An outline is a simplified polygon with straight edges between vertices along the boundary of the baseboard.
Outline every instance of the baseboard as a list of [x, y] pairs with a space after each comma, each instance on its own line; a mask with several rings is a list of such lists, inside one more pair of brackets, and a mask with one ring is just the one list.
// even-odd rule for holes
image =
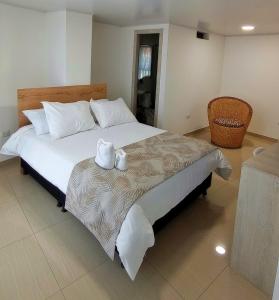
[[[258, 134], [253, 132], [248, 131], [247, 134], [248, 135], [261, 138], [266, 140], [270, 142], [278, 142], [278, 139], [273, 138], [265, 136], [265, 135]], [[205, 127], [204, 127], [193, 131], [188, 133], [184, 134], [185, 136], [189, 136], [201, 133], [201, 132], [209, 130], [209, 126]]]
[[247, 132], [248, 135], [261, 138], [266, 140], [270, 142], [278, 142], [278, 139], [273, 138], [269, 137], [259, 134], [251, 132]]
[[200, 133], [206, 130], [209, 130], [209, 126], [205, 127], [204, 127], [193, 131], [188, 133], [184, 134], [184, 136], [188, 136]]

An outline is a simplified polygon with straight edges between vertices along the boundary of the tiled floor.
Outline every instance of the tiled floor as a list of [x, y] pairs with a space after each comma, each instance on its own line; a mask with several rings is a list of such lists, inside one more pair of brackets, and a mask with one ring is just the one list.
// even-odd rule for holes
[[[32, 300], [49, 299], [54, 300], [121, 299], [177, 299], [230, 300], [269, 299], [243, 278], [231, 270], [229, 264], [241, 163], [251, 155], [254, 148], [258, 146], [267, 146], [271, 143], [258, 137], [247, 136], [243, 148], [239, 150], [224, 150], [224, 154], [229, 158], [233, 167], [232, 180], [226, 182], [214, 175], [213, 184], [206, 199], [201, 198], [194, 202], [161, 231], [156, 235], [156, 245], [148, 251], [147, 256], [135, 281], [130, 280], [124, 270], [120, 268], [119, 261], [113, 262], [109, 260], [91, 234], [75, 219], [68, 213], [63, 215], [56, 206], [56, 201], [30, 177], [20, 175], [18, 161], [14, 160], [0, 165], [0, 300], [14, 300], [21, 299]], [[217, 244], [226, 247], [226, 255], [220, 255], [214, 251]], [[209, 140], [208, 130], [195, 136]]]

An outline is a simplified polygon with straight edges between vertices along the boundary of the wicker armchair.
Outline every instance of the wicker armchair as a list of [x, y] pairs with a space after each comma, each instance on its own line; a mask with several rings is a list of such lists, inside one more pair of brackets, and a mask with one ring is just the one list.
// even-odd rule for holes
[[211, 140], [213, 144], [220, 146], [224, 148], [241, 148], [243, 140], [251, 119], [253, 111], [250, 105], [244, 101], [240, 99], [232, 97], [220, 97], [212, 100], [208, 105], [208, 115], [209, 123], [211, 134]]

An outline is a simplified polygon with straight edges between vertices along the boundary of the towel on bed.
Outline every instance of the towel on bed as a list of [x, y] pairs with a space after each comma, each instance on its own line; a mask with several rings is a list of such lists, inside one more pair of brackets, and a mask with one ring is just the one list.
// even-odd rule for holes
[[[67, 190], [65, 208], [80, 220], [94, 235], [100, 243], [110, 258], [113, 259], [115, 250], [116, 241], [123, 222], [130, 208], [142, 195], [172, 176], [181, 171], [198, 160], [216, 149], [216, 147], [204, 141], [166, 132], [159, 135], [134, 143], [123, 148], [127, 154], [129, 167], [127, 171], [122, 172], [116, 169], [109, 170], [105, 170], [97, 166], [93, 158], [82, 161], [75, 166], [70, 179]], [[228, 169], [224, 174], [228, 175]]]

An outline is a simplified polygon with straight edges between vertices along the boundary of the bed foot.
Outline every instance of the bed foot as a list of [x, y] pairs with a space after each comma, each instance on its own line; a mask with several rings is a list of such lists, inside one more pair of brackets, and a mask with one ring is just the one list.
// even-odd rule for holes
[[206, 190], [202, 192], [203, 197], [206, 197], [207, 195], [207, 190]]
[[27, 170], [25, 168], [21, 167], [20, 171], [21, 175], [28, 175], [29, 174]]
[[57, 207], [62, 207], [63, 205], [59, 202], [57, 202]]
[[62, 207], [61, 211], [64, 213], [66, 213], [68, 211], [64, 208], [66, 207]]
[[121, 264], [121, 268], [124, 269], [124, 266], [122, 262]]

